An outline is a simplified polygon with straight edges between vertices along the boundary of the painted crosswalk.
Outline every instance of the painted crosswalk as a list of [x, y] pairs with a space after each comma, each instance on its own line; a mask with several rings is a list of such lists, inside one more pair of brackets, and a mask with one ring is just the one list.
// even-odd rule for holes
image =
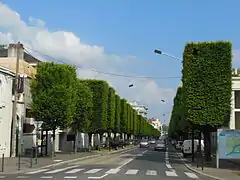
[[[85, 168], [77, 166], [69, 166], [69, 167], [54, 169], [41, 169], [25, 173], [16, 177], [16, 179], [26, 179], [31, 178], [31, 174], [32, 175], [40, 174], [40, 179], [54, 179], [57, 174], [61, 173], [65, 174], [64, 179], [78, 179], [83, 176], [90, 176], [96, 174], [108, 175], [112, 175], [116, 174], [128, 176], [130, 177], [136, 175], [155, 176], [159, 176], [164, 177], [162, 176], [173, 177], [183, 177], [191, 179], [199, 179], [199, 178], [195, 173], [191, 172], [179, 172], [179, 174], [176, 170], [172, 169], [164, 170], [160, 171], [156, 169], [152, 169], [144, 170], [135, 168], [129, 169], [111, 168], [113, 169], [101, 168]], [[0, 176], [0, 179], [4, 179], [7, 177], [5, 176]]]

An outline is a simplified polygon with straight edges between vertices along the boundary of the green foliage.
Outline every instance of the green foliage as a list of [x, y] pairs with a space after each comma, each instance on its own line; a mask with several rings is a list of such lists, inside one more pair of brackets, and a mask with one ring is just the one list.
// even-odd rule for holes
[[179, 87], [177, 91], [176, 95], [174, 99], [174, 103], [171, 115], [170, 123], [169, 124], [168, 135], [172, 137], [177, 137], [175, 136], [182, 135], [186, 130], [187, 132], [190, 126], [187, 120], [185, 102], [184, 95], [184, 91], [182, 87]]
[[74, 120], [73, 124], [73, 128], [74, 126], [78, 132], [89, 132], [90, 128], [91, 119], [93, 104], [93, 96], [91, 90], [87, 85], [86, 82], [78, 79], [76, 83], [77, 95], [76, 111]]
[[93, 133], [102, 133], [106, 132], [107, 128], [107, 116], [108, 110], [107, 112], [108, 106], [108, 95], [109, 87], [107, 83], [107, 82], [100, 80], [86, 80], [86, 82], [91, 90], [93, 95], [93, 108], [91, 122], [91, 126], [90, 124], [91, 129], [90, 132]]
[[120, 123], [120, 129], [122, 133], [127, 133], [127, 121], [128, 117], [127, 110], [127, 101], [125, 99], [121, 99], [121, 107], [120, 120], [121, 118]]
[[119, 133], [121, 132], [120, 129], [120, 123], [121, 117], [120, 119], [121, 107], [121, 103], [119, 95], [115, 94], [115, 119], [114, 123], [115, 123], [113, 132], [115, 133]]
[[126, 126], [127, 132], [125, 133], [130, 134], [131, 132], [131, 127], [132, 113], [132, 109], [131, 105], [127, 103], [127, 119], [126, 124], [127, 128]]
[[[227, 119], [227, 115], [231, 109], [230, 108], [231, 101], [232, 71], [231, 73], [232, 67], [231, 68], [232, 60], [232, 46], [230, 42], [225, 42], [220, 41], [216, 42], [190, 43], [186, 44], [183, 56], [183, 72], [182, 70], [183, 77], [182, 77], [187, 113], [188, 120], [194, 125], [198, 125], [203, 126], [207, 125], [211, 127], [217, 127], [221, 126], [229, 121], [229, 119]], [[196, 108], [201, 108], [201, 110], [196, 110]]]
[[138, 118], [137, 111], [135, 110], [133, 110], [133, 133], [132, 131], [133, 135], [138, 135]]
[[69, 126], [72, 123], [76, 108], [76, 86], [75, 88], [76, 82], [76, 71], [75, 67], [73, 67], [66, 65], [46, 62], [38, 64], [36, 78], [32, 80], [31, 88], [32, 98], [32, 110], [35, 115], [37, 120], [40, 120], [44, 122], [46, 128], [54, 130], [58, 127], [64, 128]]
[[115, 90], [111, 87], [109, 87], [108, 98], [108, 109], [107, 124], [107, 130], [108, 132], [112, 132], [114, 130], [115, 124], [115, 115], [116, 115], [115, 113], [116, 109], [115, 94]]

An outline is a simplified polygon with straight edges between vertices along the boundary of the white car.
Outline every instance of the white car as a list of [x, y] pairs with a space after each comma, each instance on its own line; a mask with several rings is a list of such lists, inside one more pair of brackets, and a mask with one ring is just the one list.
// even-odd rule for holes
[[182, 150], [180, 149], [182, 149], [183, 141], [178, 141], [176, 145], [176, 149]]
[[148, 148], [149, 146], [149, 144], [147, 140], [142, 140], [140, 143], [140, 148]]
[[[184, 157], [187, 157], [188, 155], [192, 155], [192, 140], [184, 140], [182, 148], [182, 152]], [[195, 139], [194, 142], [194, 153], [196, 153], [198, 148], [199, 142], [199, 141]], [[204, 149], [204, 142], [205, 141], [201, 140], [201, 151], [205, 150]]]

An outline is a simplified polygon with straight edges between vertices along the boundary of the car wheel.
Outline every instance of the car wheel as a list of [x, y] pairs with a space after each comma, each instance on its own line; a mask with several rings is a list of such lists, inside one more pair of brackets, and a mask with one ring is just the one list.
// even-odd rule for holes
[[186, 158], [188, 156], [184, 153], [183, 152], [183, 157]]

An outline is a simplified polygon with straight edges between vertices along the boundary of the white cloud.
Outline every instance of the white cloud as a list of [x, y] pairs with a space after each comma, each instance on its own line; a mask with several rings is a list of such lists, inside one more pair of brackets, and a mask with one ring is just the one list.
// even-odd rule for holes
[[233, 53], [233, 62], [232, 62], [234, 67], [239, 68], [240, 66], [240, 50], [234, 50]]
[[[45, 24], [42, 20], [29, 17], [29, 22], [27, 23], [22, 20], [19, 14], [0, 2], [0, 28], [4, 29], [6, 33], [0, 31], [0, 40], [1, 44], [19, 40], [24, 44], [26, 48], [32, 49], [54, 58], [62, 60], [71, 64], [75, 64], [89, 69], [95, 69], [107, 72], [116, 73], [126, 73], [124, 68], [133, 66], [136, 67], [136, 64], [140, 65], [140, 63], [135, 56], [123, 57], [115, 55], [106, 54], [103, 47], [95, 45], [91, 45], [81, 42], [81, 39], [71, 32], [61, 31], [53, 31], [48, 30]], [[166, 108], [171, 108], [172, 100], [175, 94], [175, 90], [160, 88], [155, 81], [147, 79], [143, 79], [125, 78], [101, 74], [85, 69], [79, 69], [78, 73], [80, 77], [102, 79], [107, 80], [111, 86], [117, 89], [117, 92], [123, 97], [130, 100], [136, 100], [149, 106], [150, 115], [156, 115], [162, 111], [166, 111]], [[169, 103], [165, 109], [161, 101], [163, 99]], [[130, 83], [134, 84], [134, 88], [127, 88]], [[143, 73], [139, 75], [145, 75]]]

